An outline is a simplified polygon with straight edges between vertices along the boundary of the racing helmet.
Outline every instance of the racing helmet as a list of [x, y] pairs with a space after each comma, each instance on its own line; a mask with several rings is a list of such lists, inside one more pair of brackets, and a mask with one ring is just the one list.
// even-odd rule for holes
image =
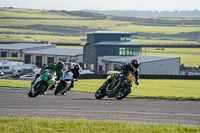
[[58, 70], [63, 70], [64, 68], [64, 62], [60, 61], [58, 62], [57, 62], [56, 66]]
[[136, 68], [136, 70], [139, 66], [139, 61], [136, 59], [135, 59], [131, 60], [131, 62], [132, 66]]
[[74, 69], [77, 70], [81, 69], [80, 68], [80, 67], [77, 63], [75, 66], [74, 64]]

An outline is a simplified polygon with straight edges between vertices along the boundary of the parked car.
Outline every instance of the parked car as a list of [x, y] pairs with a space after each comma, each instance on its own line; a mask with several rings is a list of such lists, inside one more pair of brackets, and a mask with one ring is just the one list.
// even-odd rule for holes
[[21, 76], [20, 75], [19, 79], [24, 80], [34, 80], [35, 76], [32, 74], [26, 74]]
[[95, 73], [90, 70], [81, 70], [81, 73], [79, 74], [93, 74]]
[[0, 71], [0, 76], [4, 76], [5, 75], [4, 72]]

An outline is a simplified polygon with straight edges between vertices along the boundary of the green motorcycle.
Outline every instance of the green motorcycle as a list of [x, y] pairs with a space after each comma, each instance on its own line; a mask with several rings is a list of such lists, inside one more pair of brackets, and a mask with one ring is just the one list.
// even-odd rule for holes
[[28, 96], [31, 97], [35, 97], [39, 95], [39, 94], [43, 94], [50, 88], [51, 88], [56, 85], [56, 75], [55, 71], [48, 69], [43, 72], [42, 73], [35, 81], [34, 83], [31, 87], [30, 91], [28, 92]]

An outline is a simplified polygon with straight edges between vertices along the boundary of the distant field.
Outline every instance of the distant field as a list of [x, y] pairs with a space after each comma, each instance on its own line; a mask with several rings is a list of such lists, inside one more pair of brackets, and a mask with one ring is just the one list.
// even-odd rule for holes
[[105, 20], [60, 20], [52, 19], [54, 20], [42, 19], [0, 19], [0, 26], [21, 26], [36, 25], [38, 24], [43, 25], [60, 26], [82, 27], [84, 26], [87, 27], [100, 29], [111, 28], [119, 25], [123, 25], [130, 24], [130, 22], [123, 21]]
[[[194, 19], [195, 22], [194, 25], [186, 25], [181, 23], [173, 26], [160, 26], [146, 25], [142, 25], [135, 22], [138, 22], [137, 18], [129, 20], [118, 20], [110, 16], [106, 16], [98, 14], [89, 14], [85, 12], [76, 12], [58, 11], [54, 11], [27, 9], [22, 9], [0, 8], [0, 42], [31, 42], [46, 41], [50, 41], [54, 43], [58, 42], [61, 43], [80, 43], [80, 39], [85, 38], [88, 31], [105, 30], [116, 30], [123, 31], [136, 32], [150, 34], [156, 34], [156, 37], [143, 36], [139, 36], [138, 39], [134, 39], [133, 41], [143, 44], [155, 44], [164, 45], [162, 44], [175, 45], [179, 44], [188, 45], [194, 45], [199, 44], [197, 37], [196, 37], [200, 31], [200, 24], [196, 23], [200, 20], [198, 19]], [[156, 22], [157, 21], [161, 22], [160, 20], [169, 22], [169, 20], [173, 21], [180, 20], [186, 21], [187, 20], [191, 20], [191, 18], [161, 18], [157, 20], [156, 19], [152, 20]], [[173, 36], [181, 33], [190, 33], [190, 38], [186, 35], [182, 36], [174, 37]], [[166, 38], [163, 34], [170, 34], [172, 37], [165, 39], [162, 38]], [[159, 37], [161, 33], [163, 37]]]
[[180, 45], [178, 44], [185, 45], [197, 45], [200, 43], [196, 41], [177, 40], [179, 39], [175, 40], [170, 40], [166, 39], [168, 40], [162, 39], [163, 40], [155, 39], [134, 39], [134, 36], [132, 41], [135, 42], [142, 44], [153, 45], [151, 44], [156, 45]]
[[[6, 42], [16, 42], [14, 41], [21, 42], [28, 42], [47, 41], [49, 40], [54, 43], [80, 43], [81, 38], [82, 39], [86, 39], [86, 36], [65, 36], [51, 35], [47, 35], [53, 33], [47, 32], [38, 31], [38, 34], [40, 33], [44, 33], [40, 35], [38, 35], [37, 34], [37, 30], [33, 30], [30, 35], [30, 30], [26, 31], [26, 30], [21, 31], [20, 29], [16, 30], [16, 31], [20, 31], [18, 32], [21, 34], [13, 33], [5, 34], [0, 34], [0, 37], [1, 41]], [[179, 44], [184, 45], [195, 45], [200, 44], [196, 41], [191, 41], [173, 40], [167, 40], [149, 39], [134, 39], [134, 37], [132, 41], [135, 42], [142, 44], [153, 45], [151, 44], [160, 45], [175, 45]], [[12, 30], [13, 29], [9, 29], [10, 33]], [[15, 30], [13, 31], [15, 32]], [[8, 29], [7, 30], [8, 32]]]
[[2, 17], [17, 18], [53, 18], [57, 19], [61, 18], [64, 19], [62, 18], [69, 19], [78, 19], [83, 17], [74, 16], [67, 14], [56, 14], [58, 13], [51, 11], [53, 12], [50, 12], [43, 10], [30, 9], [26, 10], [20, 9], [14, 8], [16, 9], [6, 9], [1, 8], [0, 15]]
[[200, 48], [151, 48], [147, 47], [149, 48], [143, 48], [142, 52], [143, 51], [146, 51], [144, 50], [151, 52], [160, 52], [164, 53], [171, 52], [179, 52], [194, 53], [199, 53], [200, 55]]
[[10, 43], [10, 41], [17, 42], [15, 41], [20, 42], [34, 42], [47, 41], [51, 41], [53, 43], [59, 42], [60, 43], [67, 43], [65, 42], [72, 43], [76, 43], [80, 42], [81, 39], [85, 39], [85, 37], [75, 36], [62, 36], [46, 35], [41, 35], [25, 34], [0, 34], [0, 41], [5, 41], [5, 42], [9, 41]]
[[160, 33], [171, 34], [175, 34], [183, 32], [191, 32], [200, 31], [200, 27], [193, 26], [195, 27], [189, 26], [143, 26], [130, 24], [130, 25], [119, 26], [117, 27], [112, 28], [112, 30], [122, 30], [132, 32], [139, 32], [154, 33]]

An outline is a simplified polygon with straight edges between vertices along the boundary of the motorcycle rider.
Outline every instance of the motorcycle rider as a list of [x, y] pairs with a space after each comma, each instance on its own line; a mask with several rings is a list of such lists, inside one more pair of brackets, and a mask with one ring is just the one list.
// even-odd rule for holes
[[72, 66], [71, 65], [70, 69], [73, 74], [73, 79], [70, 87], [73, 88], [74, 86], [74, 80], [78, 81], [78, 79], [80, 75], [80, 66], [77, 64], [76, 64]]
[[65, 66], [63, 62], [61, 61], [56, 62], [58, 63], [50, 63], [50, 64], [45, 66], [41, 69], [40, 73], [36, 74], [35, 78], [31, 83], [32, 86], [35, 82], [35, 81], [41, 74], [42, 73], [47, 69], [48, 69], [52, 70], [56, 72], [56, 80], [58, 81], [63, 75], [63, 70]]
[[122, 81], [123, 81], [123, 79], [127, 78], [128, 73], [131, 72], [135, 77], [135, 84], [138, 85], [139, 85], [139, 71], [138, 69], [139, 65], [139, 61], [136, 59], [132, 59], [130, 63], [126, 63], [125, 65], [120, 66], [121, 70], [121, 74], [125, 75], [121, 77], [120, 78], [120, 74], [119, 73], [115, 73], [111, 74], [111, 76], [104, 82], [103, 86], [104, 86], [108, 87], [106, 86], [113, 81], [115, 79], [121, 78], [119, 79]]

